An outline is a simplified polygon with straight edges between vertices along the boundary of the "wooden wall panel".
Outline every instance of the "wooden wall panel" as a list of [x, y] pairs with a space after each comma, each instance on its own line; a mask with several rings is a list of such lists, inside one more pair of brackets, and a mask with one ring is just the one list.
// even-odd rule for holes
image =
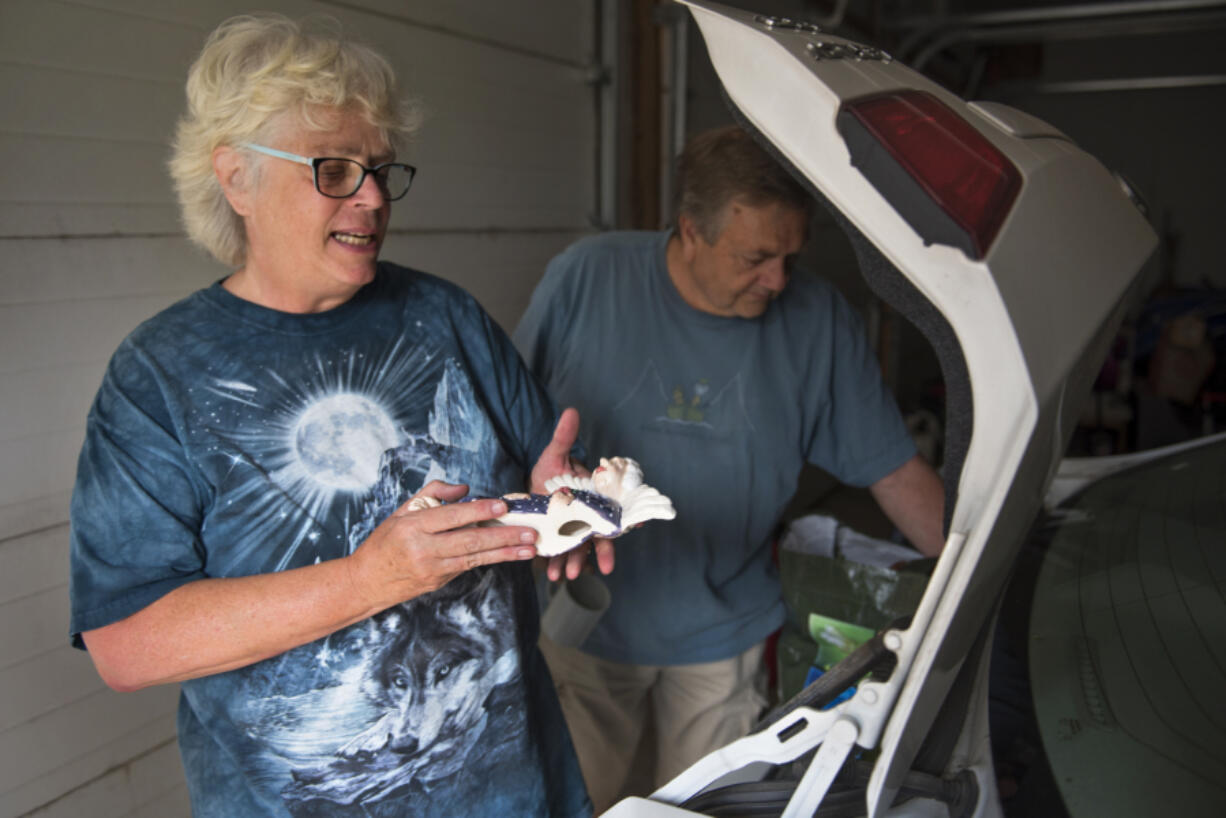
[[154, 80], [181, 86], [187, 67], [202, 43], [199, 29], [154, 16], [128, 13], [122, 7], [129, 4], [86, 3], [67, 0], [9, 0], [4, 7], [4, 26], [0, 27], [0, 51], [8, 64], [64, 69], [74, 72], [126, 78], [143, 81]]
[[134, 760], [123, 772], [105, 775], [66, 795], [34, 813], [33, 818], [120, 818], [124, 816], [158, 818], [169, 816], [186, 816], [190, 814], [186, 788], [182, 780], [177, 742], [170, 740]]
[[67, 582], [58, 586], [21, 597], [6, 603], [0, 621], [0, 644], [4, 645], [4, 665], [9, 667], [33, 658], [63, 645], [68, 641], [69, 619]]
[[585, 64], [591, 57], [593, 45], [594, 5], [573, 0], [516, 0], [495, 4], [485, 0], [328, 0], [305, 2], [298, 0], [266, 0], [258, 4], [236, 0], [73, 0], [73, 4], [125, 15], [209, 29], [228, 16], [259, 10], [275, 11], [297, 16], [322, 13], [339, 19], [347, 26], [370, 28], [395, 24], [414, 31], [428, 31], [456, 38], [481, 42], [503, 51], [517, 51], [559, 63]]
[[[21, 309], [77, 301], [103, 309], [105, 305], [116, 301], [145, 298], [176, 298], [225, 275], [226, 269], [196, 249], [182, 236], [164, 237], [118, 237], [14, 241], [7, 243], [8, 256], [0, 265], [0, 309], [12, 308]], [[38, 271], [38, 275], [22, 274], [32, 270]], [[111, 349], [99, 351], [109, 357]]]
[[[53, 526], [23, 536], [7, 539], [0, 547], [0, 608], [12, 601], [64, 585], [68, 574], [68, 534], [66, 526]], [[0, 667], [8, 666], [8, 661], [0, 661]]]
[[[46, 433], [24, 438], [0, 441], [0, 462], [7, 464], [0, 472], [0, 489], [6, 498], [5, 509], [19, 509], [27, 503], [37, 503], [45, 498], [62, 497], [67, 498], [66, 489], [71, 487], [77, 456], [83, 436], [82, 429]], [[67, 506], [61, 510], [57, 523], [67, 520]], [[25, 533], [17, 529], [12, 529], [12, 534]]]
[[[124, 3], [122, 10], [53, 1], [14, 0], [4, 16], [25, 20], [0, 32], [0, 52], [6, 55], [0, 79], [8, 126], [0, 130], [0, 150], [29, 160], [0, 167], [0, 216], [13, 215], [0, 221], [0, 237], [20, 227], [30, 235], [94, 234], [132, 229], [117, 221], [108, 224], [98, 209], [113, 205], [136, 210], [135, 233], [178, 230], [171, 189], [164, 168], [174, 122], [182, 109], [182, 79], [208, 28], [229, 14], [247, 10], [243, 3], [199, 3], [194, 14], [173, 5]], [[349, 11], [342, 16], [346, 27], [390, 56], [406, 92], [422, 103], [426, 125], [406, 157], [422, 171], [409, 200], [393, 212], [396, 226], [573, 227], [586, 225], [594, 204], [594, 101], [583, 64], [467, 36], [457, 26], [467, 17], [460, 15], [444, 29], [414, 29], [411, 19]], [[291, 13], [340, 10], [325, 3], [279, 2], [264, 7]], [[524, 16], [585, 21], [579, 30], [590, 30], [586, 13], [565, 17], [553, 9], [547, 14], [527, 12]], [[22, 218], [9, 204], [35, 207], [37, 217]], [[122, 31], [99, 48], [97, 30]], [[33, 185], [30, 166], [40, 168]], [[65, 207], [49, 219], [56, 204]], [[582, 12], [589, 4], [570, 4]]]
[[[56, 750], [72, 746], [77, 737], [72, 732], [52, 731], [55, 726], [37, 722], [24, 732], [11, 731], [0, 738], [0, 762], [13, 763], [17, 774], [0, 779], [0, 816], [41, 816], [47, 813], [78, 816], [94, 816], [92, 804], [98, 789], [129, 778], [134, 767], [153, 751], [168, 745], [176, 752], [174, 705], [159, 698], [159, 694], [143, 692], [115, 698], [115, 702], [136, 705], [136, 711], [110, 724], [100, 724], [88, 718], [73, 728], [84, 737], [100, 734], [109, 736], [106, 744], [82, 750], [78, 755], [65, 757]], [[88, 716], [109, 710], [113, 702], [93, 700], [86, 703], [93, 711], [77, 714]], [[167, 782], [169, 790], [183, 785], [181, 770]], [[79, 799], [83, 803], [73, 810], [59, 811], [60, 804]], [[23, 746], [16, 743], [50, 736], [59, 744], [45, 741]], [[191, 818], [187, 809], [177, 813], [165, 813], [164, 818]], [[161, 713], [150, 720], [143, 722], [136, 717], [146, 714]]]
[[11, 729], [21, 724], [53, 712], [67, 702], [75, 701], [102, 691], [105, 686], [93, 671], [88, 655], [68, 645], [62, 638], [58, 647], [6, 667], [0, 668], [0, 685], [7, 693], [0, 701], [0, 732]]
[[434, 234], [426, 233], [393, 234], [386, 243], [384, 256], [393, 261], [452, 280], [477, 296], [482, 305], [508, 334], [512, 332], [549, 260], [583, 233], [543, 231], [539, 233], [508, 233], [493, 235]]
[[572, 0], [533, 0], [526, 2], [491, 3], [486, 0], [452, 0], [444, 4], [432, 0], [351, 0], [345, 3], [320, 4], [363, 8], [385, 14], [390, 18], [411, 21], [414, 27], [431, 27], [459, 33], [467, 37], [500, 44], [561, 62], [585, 64], [592, 59], [593, 35], [593, 6], [589, 3], [577, 3]]
[[177, 706], [178, 690], [176, 686], [164, 686], [122, 696], [104, 691], [67, 703], [47, 714], [22, 723], [5, 731], [5, 740], [0, 752], [0, 792], [13, 789], [40, 776], [44, 771], [86, 762], [95, 757], [113, 762], [103, 767], [96, 762], [88, 762], [96, 774], [128, 759], [122, 756], [115, 759], [108, 749], [116, 739], [144, 731], [172, 716]]

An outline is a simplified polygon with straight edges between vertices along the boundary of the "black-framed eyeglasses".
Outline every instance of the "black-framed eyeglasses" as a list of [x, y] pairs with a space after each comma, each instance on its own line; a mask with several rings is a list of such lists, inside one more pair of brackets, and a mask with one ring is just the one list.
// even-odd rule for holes
[[312, 167], [314, 186], [318, 192], [327, 197], [341, 199], [350, 197], [357, 193], [368, 174], [373, 175], [386, 201], [396, 201], [408, 193], [417, 169], [409, 164], [393, 162], [383, 163], [373, 167], [367, 167], [352, 159], [336, 157], [324, 157], [310, 158], [251, 143], [244, 143], [243, 147], [271, 156], [296, 162]]

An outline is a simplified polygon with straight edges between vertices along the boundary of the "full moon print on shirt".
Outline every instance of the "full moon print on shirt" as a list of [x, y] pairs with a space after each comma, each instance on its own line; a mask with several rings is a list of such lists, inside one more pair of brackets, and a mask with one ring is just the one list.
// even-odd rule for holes
[[366, 490], [377, 480], [380, 462], [384, 452], [398, 444], [397, 431], [387, 414], [380, 406], [364, 396], [351, 393], [341, 393], [323, 397], [304, 409], [294, 426], [294, 450], [304, 471], [321, 483], [341, 490], [354, 492]]

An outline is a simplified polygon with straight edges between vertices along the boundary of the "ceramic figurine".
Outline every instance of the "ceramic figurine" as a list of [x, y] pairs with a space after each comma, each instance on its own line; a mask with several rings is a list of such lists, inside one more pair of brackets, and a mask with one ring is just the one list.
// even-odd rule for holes
[[[508, 505], [508, 513], [481, 525], [520, 525], [532, 528], [538, 532], [537, 551], [539, 555], [549, 557], [569, 551], [592, 537], [614, 538], [651, 519], [673, 519], [677, 515], [670, 499], [643, 482], [642, 469], [635, 460], [623, 457], [601, 458], [600, 465], [591, 476], [560, 475], [545, 482], [549, 495], [520, 493], [506, 494], [502, 498]], [[440, 504], [435, 498], [417, 497], [408, 505], [411, 510], [427, 508]]]

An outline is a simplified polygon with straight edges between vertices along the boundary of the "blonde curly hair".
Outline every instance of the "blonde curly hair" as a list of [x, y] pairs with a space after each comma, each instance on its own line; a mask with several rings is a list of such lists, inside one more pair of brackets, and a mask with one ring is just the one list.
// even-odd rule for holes
[[[243, 219], [231, 208], [213, 171], [212, 153], [220, 146], [262, 141], [293, 116], [296, 125], [324, 130], [336, 110], [354, 111], [376, 128], [393, 148], [402, 148], [421, 122], [418, 105], [400, 97], [394, 73], [387, 60], [368, 46], [344, 39], [336, 19], [312, 16], [299, 22], [278, 14], [240, 15], [226, 20], [213, 31], [189, 71], [186, 87], [188, 110], [178, 123], [169, 166], [188, 237], [223, 263], [237, 268], [246, 262], [247, 240]], [[253, 176], [258, 173], [259, 156], [251, 156]]]

